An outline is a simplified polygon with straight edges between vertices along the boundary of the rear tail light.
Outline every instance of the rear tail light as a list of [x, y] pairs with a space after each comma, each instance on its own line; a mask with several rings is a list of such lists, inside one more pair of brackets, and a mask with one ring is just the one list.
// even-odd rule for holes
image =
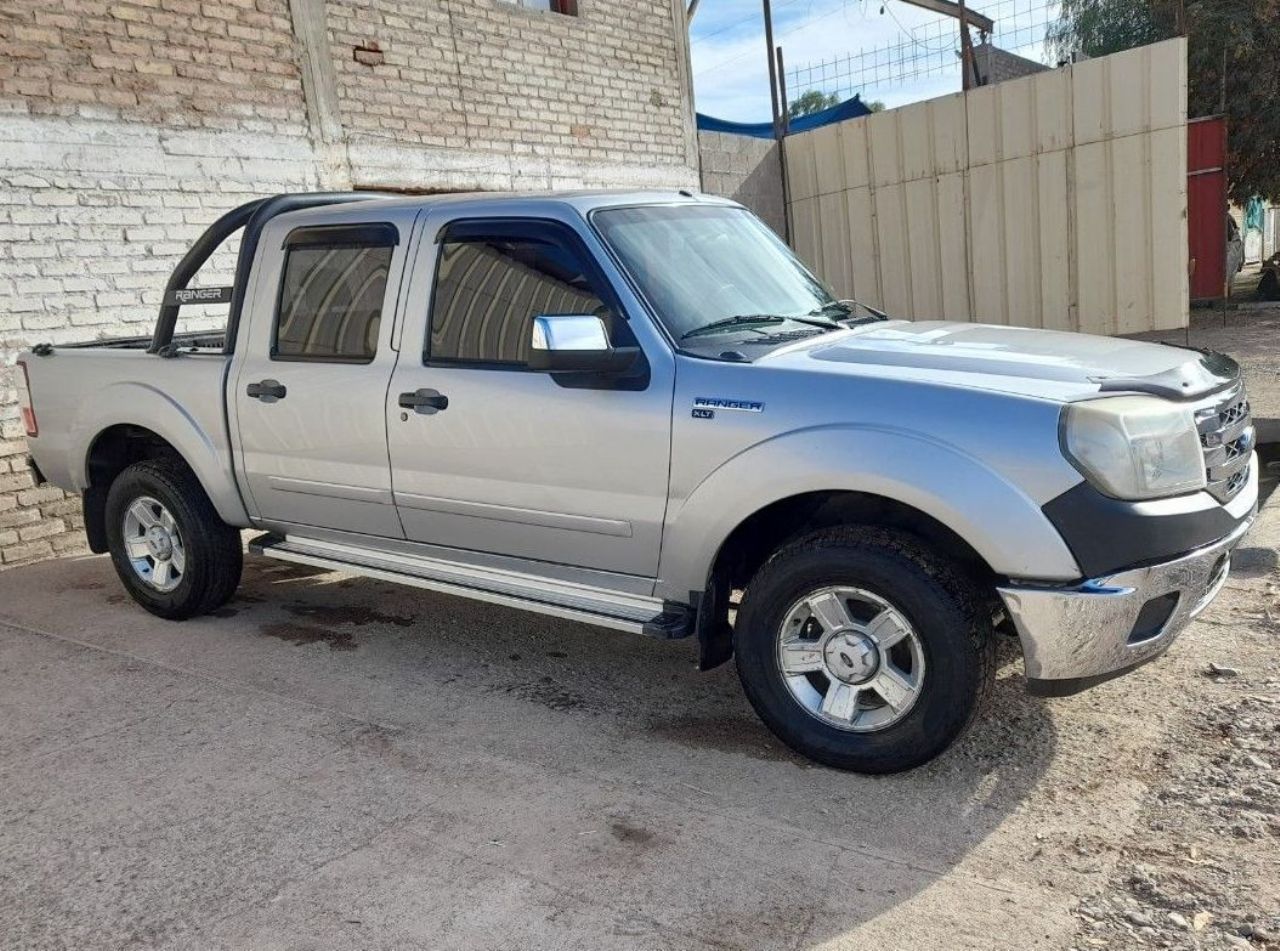
[[21, 409], [21, 413], [27, 437], [37, 437], [39, 431], [30, 391], [29, 376], [25, 362], [17, 361], [17, 367], [22, 371], [18, 382], [19, 390], [19, 401]]

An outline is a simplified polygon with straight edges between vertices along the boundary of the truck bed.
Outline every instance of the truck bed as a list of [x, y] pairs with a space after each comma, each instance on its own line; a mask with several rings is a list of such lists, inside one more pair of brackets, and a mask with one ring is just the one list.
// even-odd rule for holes
[[68, 491], [82, 491], [86, 483], [86, 462], [97, 437], [108, 427], [124, 418], [172, 443], [195, 465], [214, 466], [231, 483], [230, 442], [224, 409], [225, 378], [231, 357], [222, 353], [220, 334], [184, 335], [177, 356], [166, 358], [146, 352], [151, 338], [128, 338], [35, 349], [24, 357], [31, 399], [40, 432], [28, 442], [46, 480]]
[[[184, 352], [220, 352], [224, 349], [226, 337], [224, 330], [193, 332], [174, 335], [172, 343], [175, 348]], [[153, 341], [152, 335], [138, 336], [99, 339], [58, 344], [56, 350], [77, 349], [147, 350]]]

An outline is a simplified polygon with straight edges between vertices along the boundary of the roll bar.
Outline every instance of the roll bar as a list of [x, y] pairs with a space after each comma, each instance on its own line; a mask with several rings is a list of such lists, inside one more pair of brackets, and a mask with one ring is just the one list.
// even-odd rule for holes
[[[179, 308], [186, 304], [204, 304], [229, 301], [230, 305], [224, 343], [224, 354], [233, 352], [252, 267], [263, 228], [276, 215], [305, 208], [387, 197], [378, 193], [331, 192], [276, 195], [250, 201], [222, 215], [194, 243], [175, 268], [166, 286], [156, 325], [148, 352], [162, 356], [175, 356], [178, 352], [172, 344]], [[224, 241], [242, 227], [244, 232], [238, 254], [233, 285], [229, 288], [212, 288], [188, 291], [187, 284]]]

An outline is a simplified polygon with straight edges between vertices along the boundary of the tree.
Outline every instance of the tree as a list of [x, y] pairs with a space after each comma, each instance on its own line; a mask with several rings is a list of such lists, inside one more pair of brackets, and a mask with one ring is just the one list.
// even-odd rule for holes
[[[810, 89], [788, 105], [788, 116], [793, 119], [818, 112], [839, 104], [841, 100], [837, 93], [825, 93], [818, 90]], [[873, 113], [883, 111], [886, 106], [882, 101], [864, 101], [864, 105]]]
[[792, 119], [822, 111], [839, 103], [841, 98], [835, 93], [827, 93], [811, 88], [790, 103], [788, 109], [788, 115]]
[[1226, 112], [1228, 123], [1229, 196], [1240, 205], [1256, 195], [1280, 202], [1280, 110], [1274, 106], [1274, 92], [1280, 79], [1280, 0], [1061, 0], [1061, 18], [1050, 28], [1048, 41], [1058, 58], [1065, 60], [1078, 52], [1094, 58], [1185, 33], [1188, 38], [1188, 105], [1191, 118]]

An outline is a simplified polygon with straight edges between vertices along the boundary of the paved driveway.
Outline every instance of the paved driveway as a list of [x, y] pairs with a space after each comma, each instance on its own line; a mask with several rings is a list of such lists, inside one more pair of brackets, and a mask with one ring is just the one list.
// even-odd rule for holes
[[1082, 697], [1049, 702], [1027, 698], [1011, 651], [987, 718], [950, 754], [910, 775], [873, 779], [816, 768], [790, 755], [759, 724], [741, 696], [732, 667], [697, 675], [691, 642], [662, 643], [345, 576], [250, 560], [239, 597], [217, 616], [175, 624], [148, 616], [124, 597], [106, 558], [83, 558], [0, 572], [0, 943], [2, 947], [329, 948], [1030, 948], [1070, 946], [1076, 898], [1103, 886], [1145, 788], [1141, 776], [1168, 716], [1168, 680], [1194, 676], [1177, 655]]

